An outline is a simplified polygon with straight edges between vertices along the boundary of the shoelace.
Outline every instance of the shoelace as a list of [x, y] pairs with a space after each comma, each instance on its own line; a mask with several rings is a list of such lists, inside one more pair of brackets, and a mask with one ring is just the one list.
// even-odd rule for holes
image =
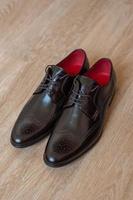
[[[47, 77], [43, 80], [42, 81], [39, 86], [39, 88], [44, 90], [48, 92], [51, 92], [51, 88], [49, 86], [53, 84], [56, 85], [57, 84], [57, 80], [53, 80], [56, 78], [56, 75], [54, 76], [49, 75], [49, 77]], [[63, 78], [68, 77], [68, 74], [66, 74], [58, 78], [58, 80], [65, 79]], [[46, 75], [48, 71], [48, 69], [52, 67], [53, 66], [49, 65], [45, 68]]]
[[[77, 104], [80, 106], [82, 105], [82, 102], [84, 102], [91, 96], [89, 95], [82, 94], [81, 90], [80, 92], [77, 92], [73, 90], [72, 93], [72, 95], [70, 97], [70, 101], [72, 101], [72, 103]], [[82, 97], [87, 97], [87, 99], [82, 99]], [[80, 95], [81, 99], [78, 98]]]
[[[93, 97], [89, 94], [92, 92], [96, 90], [99, 86], [97, 85], [95, 88], [91, 89], [89, 93], [87, 94], [82, 93], [82, 91], [81, 90], [77, 92], [73, 90], [72, 91], [72, 95], [70, 97], [70, 101], [73, 101], [71, 102], [80, 106], [82, 105], [82, 103], [87, 101], [89, 97], [90, 98], [91, 98]], [[79, 95], [81, 98], [82, 99], [79, 99]], [[75, 85], [75, 82], [74, 83]]]
[[[88, 100], [88, 98], [92, 98], [93, 97], [89, 94], [92, 92], [96, 90], [99, 86], [94, 87], [96, 88], [91, 89], [89, 93], [87, 94], [83, 94], [81, 90], [78, 92], [77, 92], [73, 90], [72, 91], [72, 95], [70, 97], [70, 101], [72, 101], [72, 103], [79, 105], [77, 106], [82, 106], [83, 102], [87, 102]], [[95, 121], [97, 117], [99, 112], [98, 111], [97, 109], [92, 117], [88, 112], [88, 116], [91, 121]], [[82, 99], [82, 96], [84, 98], [85, 96], [85, 99]], [[80, 95], [81, 99], [78, 98]]]

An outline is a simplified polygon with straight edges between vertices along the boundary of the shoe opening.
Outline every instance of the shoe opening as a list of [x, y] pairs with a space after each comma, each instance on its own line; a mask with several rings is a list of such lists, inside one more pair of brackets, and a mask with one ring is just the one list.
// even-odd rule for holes
[[96, 62], [84, 75], [96, 81], [98, 81], [96, 82], [102, 86], [104, 86], [108, 84], [110, 80], [111, 73], [112, 63], [108, 58], [102, 58]]
[[77, 49], [75, 50], [66, 57], [60, 62], [57, 65], [62, 68], [63, 68], [65, 72], [69, 74], [71, 76], [75, 76], [81, 72], [79, 71], [81, 71], [84, 64], [86, 58], [86, 54], [84, 50], [80, 49]]

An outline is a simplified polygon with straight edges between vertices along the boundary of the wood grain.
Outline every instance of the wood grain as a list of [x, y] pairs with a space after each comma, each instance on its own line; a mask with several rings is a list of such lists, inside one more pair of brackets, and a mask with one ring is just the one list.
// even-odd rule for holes
[[[127, 0], [64, 0], [1, 0], [0, 3], [0, 135], [0, 199], [3, 200], [71, 200], [133, 200], [133, 0]], [[20, 111], [44, 75], [44, 69], [47, 64], [55, 64], [69, 52], [76, 48], [85, 48], [92, 65], [99, 57], [108, 57], [112, 59], [117, 75], [117, 90], [116, 95], [108, 113], [104, 129], [103, 136], [98, 144], [90, 151], [76, 161], [64, 167], [58, 169], [54, 169], [46, 166], [43, 162], [42, 156], [47, 140], [46, 139], [31, 147], [24, 149], [15, 149], [10, 144], [10, 133], [13, 125]]]

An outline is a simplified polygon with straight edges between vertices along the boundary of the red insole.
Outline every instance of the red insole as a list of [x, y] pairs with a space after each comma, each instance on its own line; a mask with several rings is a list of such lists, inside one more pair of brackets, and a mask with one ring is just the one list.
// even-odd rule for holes
[[86, 56], [86, 55], [85, 51], [81, 49], [78, 49], [76, 50], [71, 53], [65, 58], [60, 62], [57, 64], [58, 66], [63, 68], [65, 72], [72, 76], [74, 76], [80, 73], [81, 70], [83, 66]]
[[102, 86], [107, 85], [110, 79], [111, 71], [112, 64], [110, 60], [106, 58], [101, 58], [103, 59], [98, 60], [84, 75], [87, 76], [96, 81]]

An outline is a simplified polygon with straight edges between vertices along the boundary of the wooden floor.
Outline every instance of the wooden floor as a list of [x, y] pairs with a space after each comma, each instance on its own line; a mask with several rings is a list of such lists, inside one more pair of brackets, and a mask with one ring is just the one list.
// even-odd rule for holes
[[[131, 0], [40, 0], [1, 0], [0, 3], [0, 200], [133, 200], [133, 1]], [[117, 92], [108, 114], [104, 130], [103, 136], [98, 144], [90, 151], [76, 161], [64, 167], [55, 169], [46, 166], [43, 162], [42, 156], [46, 145], [47, 139], [31, 147], [24, 149], [15, 149], [10, 144], [10, 133], [18, 114], [44, 75], [45, 66], [49, 64], [55, 64], [63, 58], [69, 52], [77, 48], [85, 48], [92, 65], [98, 58], [104, 57], [108, 57], [112, 59], [117, 75]]]

